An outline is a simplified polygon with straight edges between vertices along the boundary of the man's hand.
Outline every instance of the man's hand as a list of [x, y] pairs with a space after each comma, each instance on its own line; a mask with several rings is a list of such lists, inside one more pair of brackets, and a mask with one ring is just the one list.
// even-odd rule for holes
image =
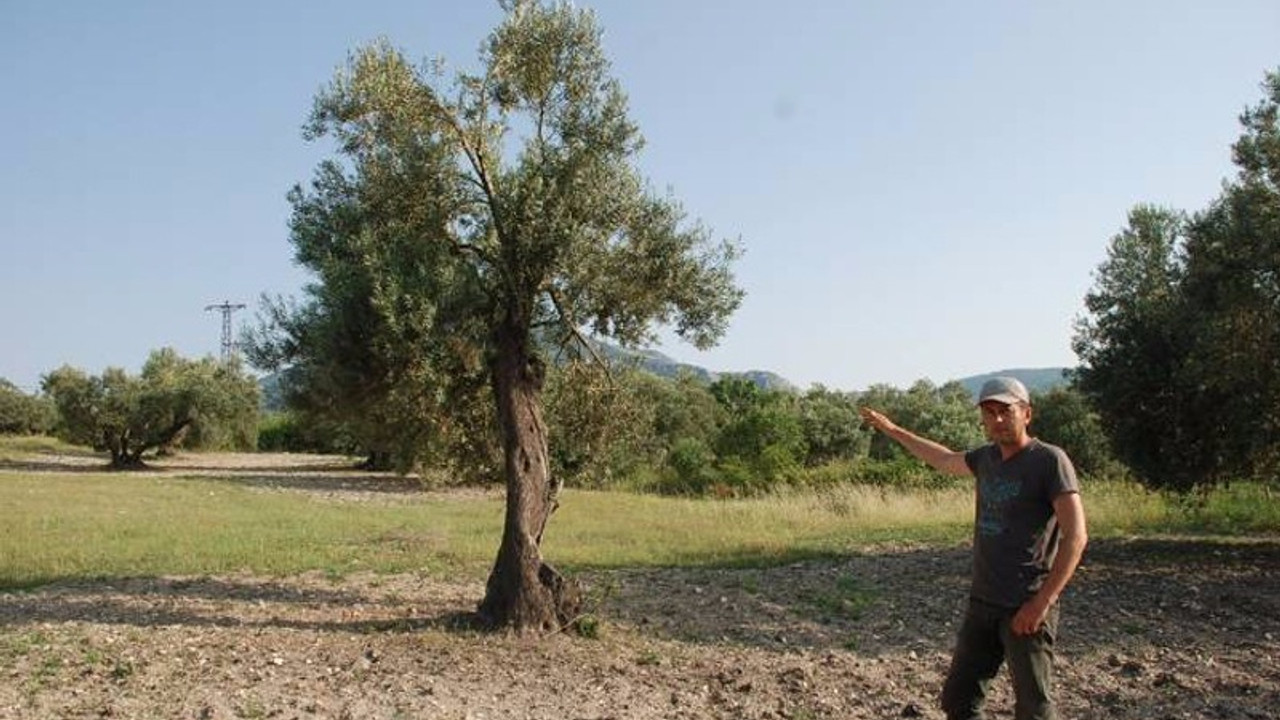
[[859, 409], [859, 413], [865, 422], [874, 429], [887, 434], [892, 430], [897, 426], [883, 414], [869, 408], [864, 407]]
[[883, 414], [869, 408], [864, 407], [859, 409], [860, 416], [869, 426], [902, 445], [909, 453], [943, 473], [954, 475], [966, 475], [971, 473], [965, 462], [963, 453], [953, 451], [937, 442], [920, 437], [896, 424]]
[[1021, 606], [1012, 620], [1012, 629], [1015, 635], [1024, 636], [1030, 636], [1038, 632], [1044, 623], [1051, 605], [1037, 594]]

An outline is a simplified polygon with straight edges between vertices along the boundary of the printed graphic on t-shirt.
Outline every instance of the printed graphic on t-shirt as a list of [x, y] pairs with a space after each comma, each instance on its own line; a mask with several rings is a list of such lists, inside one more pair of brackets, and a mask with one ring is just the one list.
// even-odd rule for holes
[[982, 479], [980, 495], [981, 501], [977, 523], [978, 532], [986, 536], [994, 536], [1002, 534], [1006, 527], [1006, 506], [1018, 496], [1021, 489], [1020, 483], [1015, 480], [1010, 480], [997, 476]]
[[1056, 546], [1051, 547], [1051, 543], [1056, 539], [1057, 521], [1056, 516], [1050, 518], [1044, 529], [1036, 535], [1034, 542], [1030, 550], [1031, 560], [1026, 565], [1039, 568], [1048, 568], [1053, 561], [1053, 557], [1056, 553]]

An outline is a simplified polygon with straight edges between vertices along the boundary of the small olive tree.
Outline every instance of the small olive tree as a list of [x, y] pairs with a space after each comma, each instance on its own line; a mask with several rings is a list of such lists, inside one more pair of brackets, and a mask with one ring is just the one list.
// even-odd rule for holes
[[153, 352], [139, 375], [133, 377], [120, 368], [109, 368], [97, 377], [66, 365], [44, 376], [42, 389], [52, 398], [57, 411], [57, 435], [68, 441], [111, 453], [111, 467], [121, 469], [142, 467], [144, 453], [187, 442], [188, 446], [250, 448], [254, 447], [259, 393], [257, 383], [237, 366], [207, 358], [197, 361], [182, 359], [171, 348]]

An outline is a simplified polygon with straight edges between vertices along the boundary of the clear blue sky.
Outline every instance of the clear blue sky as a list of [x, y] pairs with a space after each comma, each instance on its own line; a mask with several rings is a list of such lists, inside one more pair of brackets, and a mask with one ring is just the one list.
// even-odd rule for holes
[[[803, 387], [816, 383], [843, 390], [954, 378], [1003, 368], [1073, 365], [1070, 336], [1094, 271], [1135, 203], [1148, 202], [1189, 210], [1203, 209], [1233, 170], [1229, 157], [1241, 110], [1260, 101], [1263, 73], [1280, 65], [1280, 4], [1274, 0], [1001, 2], [791, 0], [583, 0], [605, 27], [605, 46], [648, 143], [640, 164], [656, 188], [670, 188], [695, 218], [747, 248], [736, 272], [748, 295], [720, 347], [706, 353], [668, 342], [664, 353], [717, 370], [772, 369]], [[41, 375], [65, 363], [96, 373], [111, 365], [137, 372], [151, 349], [168, 346], [191, 358], [219, 352], [220, 318], [204, 306], [228, 300], [250, 306], [234, 316], [238, 327], [252, 320], [261, 293], [297, 295], [308, 277], [291, 262], [285, 192], [307, 179], [329, 146], [303, 142], [299, 131], [315, 94], [356, 45], [384, 35], [413, 57], [443, 56], [454, 66], [474, 66], [477, 46], [501, 16], [497, 3], [480, 0], [224, 0], [220, 2], [0, 0], [0, 376], [34, 391]]]

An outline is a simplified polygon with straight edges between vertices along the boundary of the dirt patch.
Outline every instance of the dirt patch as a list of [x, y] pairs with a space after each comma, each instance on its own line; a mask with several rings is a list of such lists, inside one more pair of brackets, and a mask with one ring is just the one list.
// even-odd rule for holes
[[[266, 578], [250, 576], [146, 578], [50, 585], [31, 592], [0, 594], [0, 718], [428, 718], [461, 719], [856, 718], [941, 717], [935, 703], [963, 602], [969, 569], [966, 547], [883, 546], [839, 557], [765, 569], [638, 569], [583, 573], [599, 631], [594, 639], [564, 635], [535, 639], [478, 633], [466, 622], [484, 591], [480, 582], [453, 582], [416, 575]], [[1095, 540], [1065, 602], [1059, 651], [1060, 702], [1063, 718], [1275, 718], [1280, 707], [1280, 541]], [[1011, 693], [1003, 677], [991, 695], [992, 718], [1011, 718]], [[334, 485], [324, 492], [375, 492]], [[205, 465], [195, 472], [235, 471]], [[276, 491], [296, 491], [286, 480]]]

